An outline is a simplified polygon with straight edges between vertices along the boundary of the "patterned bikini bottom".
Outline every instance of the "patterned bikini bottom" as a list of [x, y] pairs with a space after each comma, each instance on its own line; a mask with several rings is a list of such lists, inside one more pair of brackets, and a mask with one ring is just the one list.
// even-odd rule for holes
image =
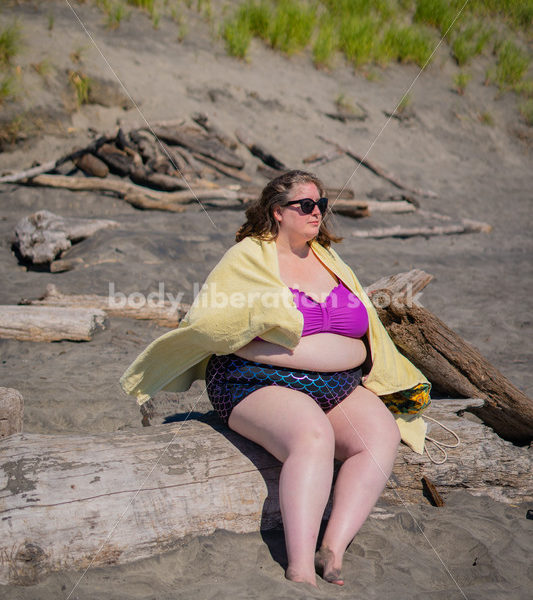
[[230, 354], [219, 356], [213, 355], [208, 362], [206, 370], [206, 385], [208, 396], [213, 407], [226, 424], [233, 408], [247, 396], [258, 389], [269, 386], [280, 386], [307, 393], [325, 412], [341, 402], [360, 384], [362, 376], [361, 367], [337, 372], [321, 372], [301, 370], [259, 363]]

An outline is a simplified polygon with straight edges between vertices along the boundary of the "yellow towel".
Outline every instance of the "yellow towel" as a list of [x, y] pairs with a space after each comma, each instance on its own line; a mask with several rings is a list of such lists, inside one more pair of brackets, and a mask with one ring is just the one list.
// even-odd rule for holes
[[[120, 380], [123, 389], [141, 404], [161, 390], [177, 392], [187, 390], [195, 379], [204, 379], [206, 365], [211, 354], [229, 354], [239, 349], [258, 336], [267, 341], [292, 349], [299, 342], [303, 325], [303, 316], [295, 305], [292, 293], [280, 278], [276, 244], [248, 237], [230, 248], [210, 274], [187, 314], [176, 329], [165, 334], [150, 344], [128, 368]], [[420, 371], [399, 353], [379, 319], [372, 304], [352, 270], [339, 257], [333, 249], [326, 249], [314, 241], [310, 246], [321, 262], [333, 272], [364, 303], [369, 315], [369, 337], [372, 361], [371, 372], [363, 379], [363, 385], [380, 396], [412, 388], [421, 383], [429, 384]], [[417, 452], [424, 444], [425, 426], [420, 416], [395, 414], [403, 440]]]

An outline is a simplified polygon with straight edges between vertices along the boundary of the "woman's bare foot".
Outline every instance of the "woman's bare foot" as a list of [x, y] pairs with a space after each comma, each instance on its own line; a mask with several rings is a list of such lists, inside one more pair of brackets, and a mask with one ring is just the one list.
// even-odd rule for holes
[[319, 575], [326, 581], [340, 586], [344, 585], [344, 581], [341, 575], [341, 567], [334, 567], [335, 558], [334, 554], [328, 547], [323, 547], [318, 551], [316, 552], [315, 559], [315, 567]]
[[314, 572], [312, 576], [306, 576], [299, 572], [295, 569], [291, 567], [288, 567], [285, 572], [285, 576], [287, 579], [296, 583], [307, 583], [317, 588], [316, 578]]

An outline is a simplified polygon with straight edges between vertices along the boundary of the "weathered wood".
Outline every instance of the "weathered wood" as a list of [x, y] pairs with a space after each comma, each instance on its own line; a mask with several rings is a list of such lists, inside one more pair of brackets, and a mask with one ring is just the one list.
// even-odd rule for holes
[[414, 269], [407, 272], [400, 273], [390, 276], [384, 277], [366, 287], [365, 290], [376, 307], [385, 308], [391, 304], [399, 302], [409, 304], [416, 302], [422, 291], [430, 282], [433, 278], [433, 275], [427, 273], [422, 270]]
[[176, 327], [181, 319], [189, 309], [190, 305], [183, 303], [173, 303], [164, 299], [163, 292], [148, 294], [144, 306], [132, 306], [127, 303], [127, 299], [93, 294], [71, 295], [61, 293], [54, 284], [48, 284], [44, 295], [36, 300], [22, 299], [18, 305], [35, 306], [55, 306], [98, 309], [104, 311], [108, 316], [123, 317], [145, 320], [155, 320], [160, 326]]
[[220, 173], [229, 177], [248, 183], [252, 181], [251, 177], [246, 174], [243, 170], [236, 169], [222, 164], [221, 163], [210, 158], [194, 152], [192, 155], [195, 159], [208, 165]]
[[133, 167], [133, 157], [125, 151], [121, 150], [112, 144], [103, 144], [96, 153], [96, 156], [106, 164], [113, 173], [122, 176], [128, 176]]
[[[162, 426], [96, 435], [67, 435], [17, 434], [0, 441], [3, 463], [0, 467], [0, 487], [4, 488], [0, 510], [0, 521], [10, 534], [0, 536], [0, 583], [33, 584], [54, 570], [77, 569], [129, 562], [164, 552], [186, 537], [209, 534], [219, 528], [237, 532], [248, 532], [271, 528], [280, 522], [278, 487], [280, 464], [261, 448], [220, 425], [216, 428], [196, 420]], [[402, 446], [395, 463], [393, 476], [383, 496], [384, 501], [399, 504], [423, 501], [421, 477], [429, 476], [445, 497], [449, 491], [466, 488], [476, 495], [488, 495], [507, 502], [532, 501], [531, 451], [505, 442], [483, 425], [455, 415], [453, 402], [448, 410], [444, 399], [441, 406], [428, 409], [460, 433], [462, 445], [450, 451], [447, 463], [438, 465]]]
[[116, 228], [120, 224], [111, 220], [62, 217], [46, 210], [42, 210], [21, 219], [15, 227], [13, 243], [23, 259], [28, 260], [35, 264], [43, 264], [50, 263], [62, 252], [70, 248], [73, 243], [89, 237], [101, 229]]
[[14, 339], [22, 341], [47, 342], [63, 340], [90, 341], [97, 330], [105, 328], [106, 314], [102, 310], [82, 308], [71, 308], [43, 306], [22, 306], [0, 305], [0, 338], [7, 339]]
[[301, 161], [305, 164], [311, 164], [315, 167], [330, 162], [339, 158], [346, 155], [345, 153], [337, 148], [333, 148], [326, 151], [322, 153], [316, 153], [306, 157]]
[[237, 142], [231, 138], [210, 120], [207, 114], [199, 112], [192, 115], [192, 119], [204, 129], [208, 133], [214, 137], [231, 150], [235, 150], [238, 146]]
[[215, 138], [207, 135], [203, 131], [196, 128], [188, 127], [154, 127], [152, 130], [155, 135], [166, 143], [176, 145], [183, 146], [191, 151], [204, 155], [230, 167], [240, 169], [244, 167], [244, 161]]
[[107, 165], [93, 154], [88, 153], [73, 161], [76, 166], [87, 175], [103, 178], [109, 174], [109, 169]]
[[444, 501], [440, 495], [436, 487], [433, 483], [427, 476], [422, 476], [422, 483], [424, 487], [426, 494], [430, 496], [431, 501], [434, 506], [441, 507], [445, 505]]
[[[355, 230], [351, 232], [352, 237], [365, 238], [377, 238], [396, 237], [403, 238], [417, 236], [431, 236], [481, 232], [486, 233], [492, 231], [492, 226], [486, 223], [475, 221], [468, 219], [461, 219], [458, 223], [454, 223], [443, 225], [408, 227], [399, 225], [395, 226], [374, 228], [366, 230]], [[396, 204], [395, 201], [389, 204]]]
[[143, 168], [136, 168], [131, 171], [130, 176], [131, 180], [136, 184], [152, 188], [163, 191], [170, 192], [187, 189], [187, 187], [183, 179], [179, 177], [175, 177]]
[[[247, 193], [220, 187], [198, 188], [194, 187], [183, 191], [171, 192], [164, 192], [147, 188], [125, 181], [106, 178], [107, 179], [73, 177], [53, 175], [39, 175], [31, 181], [31, 185], [40, 185], [49, 187], [64, 188], [76, 191], [94, 191], [111, 192], [137, 208], [179, 212], [185, 209], [185, 205], [206, 199], [214, 199], [241, 202], [248, 198]], [[202, 181], [202, 186], [206, 183]]]
[[286, 170], [286, 166], [268, 151], [258, 144], [251, 140], [246, 132], [241, 129], [239, 129], [235, 132], [238, 139], [243, 145], [247, 147], [251, 154], [257, 157], [266, 165], [278, 171], [282, 171]]
[[529, 443], [533, 438], [533, 401], [511, 383], [471, 345], [466, 342], [444, 323], [429, 311], [415, 303], [407, 303], [396, 301], [384, 306], [376, 305], [380, 318], [397, 347], [440, 389], [453, 396], [479, 397], [486, 400], [485, 406], [474, 411], [503, 438], [519, 443]]
[[408, 213], [416, 211], [416, 207], [410, 203], [405, 201], [392, 201], [388, 202], [384, 201], [366, 200], [347, 200], [340, 199], [332, 201], [329, 206], [332, 211], [346, 216], [357, 217], [365, 217], [375, 213], [379, 213], [383, 212], [390, 213]]
[[397, 176], [380, 166], [366, 158], [361, 156], [350, 148], [339, 145], [336, 141], [330, 140], [319, 135], [318, 137], [325, 142], [334, 145], [339, 151], [343, 151], [345, 154], [370, 170], [380, 177], [381, 177], [393, 184], [397, 188], [410, 191], [421, 196], [436, 198], [437, 194], [430, 190], [425, 190], [409, 186], [400, 180]]
[[22, 394], [17, 390], [12, 388], [0, 387], [0, 438], [6, 437], [16, 433], [21, 433], [23, 429], [23, 416], [24, 404]]
[[85, 147], [71, 152], [55, 160], [50, 161], [23, 171], [0, 177], [0, 183], [13, 183], [15, 182], [29, 180], [36, 176], [47, 172], [52, 171], [68, 161], [73, 161], [87, 153], [95, 152], [104, 144], [112, 140], [116, 137], [116, 130], [115, 133], [103, 135]]

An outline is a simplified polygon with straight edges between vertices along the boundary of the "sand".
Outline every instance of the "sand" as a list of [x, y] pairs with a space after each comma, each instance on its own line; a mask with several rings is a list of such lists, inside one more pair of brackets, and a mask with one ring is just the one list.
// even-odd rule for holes
[[[301, 168], [303, 157], [328, 149], [319, 134], [364, 153], [411, 184], [436, 191], [439, 198], [422, 200], [422, 208], [449, 216], [482, 220], [493, 226], [491, 233], [362, 241], [351, 236], [351, 231], [380, 225], [421, 223], [420, 215], [373, 216], [363, 220], [335, 217], [335, 230], [346, 238], [337, 249], [366, 285], [385, 275], [420, 267], [436, 277], [423, 293], [422, 303], [473, 345], [529, 396], [533, 395], [531, 295], [533, 245], [531, 233], [533, 176], [530, 132], [520, 123], [515, 98], [484, 85], [484, 58], [473, 69], [474, 76], [464, 97], [452, 91], [452, 76], [457, 70], [443, 48], [411, 90], [413, 117], [407, 121], [388, 120], [383, 111], [392, 111], [419, 72], [410, 65], [378, 71], [374, 82], [341, 63], [329, 72], [314, 69], [307, 55], [284, 58], [253, 42], [249, 64], [227, 58], [220, 41], [211, 40], [208, 26], [192, 14], [186, 41], [178, 44], [176, 25], [164, 21], [156, 32], [143, 15], [133, 14], [116, 32], [103, 29], [101, 15], [86, 4], [75, 8], [140, 110], [90, 105], [66, 116], [59, 91], [65, 69], [74, 68], [69, 53], [84, 45], [82, 68], [91, 75], [113, 81], [113, 75], [63, 2], [47, 2], [45, 6], [27, 3], [5, 10], [3, 16], [18, 15], [27, 43], [20, 63], [26, 65], [46, 56], [55, 69], [47, 85], [32, 75], [22, 102], [61, 116], [55, 130], [0, 155], [0, 173], [28, 167], [36, 160], [50, 160], [89, 140], [89, 130], [106, 131], [120, 118], [126, 127], [141, 120], [184, 118], [202, 110], [230, 136], [240, 126], [290, 167]], [[346, 586], [342, 590], [320, 581], [318, 590], [289, 583], [283, 578], [284, 558], [282, 530], [242, 535], [222, 531], [180, 543], [174, 551], [134, 564], [87, 571], [71, 598], [332, 598], [529, 598], [532, 584], [533, 522], [525, 519], [526, 506], [508, 506], [459, 490], [448, 495], [446, 507], [438, 509], [425, 504], [389, 509], [389, 519], [369, 519], [348, 550], [344, 571]], [[243, 213], [194, 207], [181, 214], [139, 211], [111, 196], [8, 185], [0, 189], [0, 304], [39, 297], [50, 282], [66, 293], [157, 292], [162, 283], [165, 291], [191, 302], [195, 290], [231, 243]], [[111, 318], [108, 328], [88, 343], [38, 344], [0, 340], [0, 382], [24, 394], [26, 432], [100, 432], [141, 427], [138, 407], [118, 386], [118, 377], [146, 344], [166, 330], [155, 324]], [[120, 229], [98, 234], [72, 248], [70, 256], [84, 256], [89, 266], [58, 274], [26, 270], [11, 252], [10, 236], [18, 219], [43, 207], [61, 215], [112, 218], [120, 222]], [[377, 190], [390, 195], [394, 188], [345, 156], [314, 170], [331, 187], [350, 186], [360, 199]], [[66, 598], [82, 573], [60, 572], [29, 588], [3, 587], [6, 598]], [[340, 93], [364, 106], [369, 115], [366, 121], [343, 123], [326, 117]], [[199, 382], [179, 399], [183, 410], [209, 411]], [[257, 180], [256, 161], [240, 146], [247, 172]], [[493, 126], [482, 124], [478, 116], [486, 110], [494, 117]], [[54, 30], [46, 32], [47, 13], [54, 13]]]

